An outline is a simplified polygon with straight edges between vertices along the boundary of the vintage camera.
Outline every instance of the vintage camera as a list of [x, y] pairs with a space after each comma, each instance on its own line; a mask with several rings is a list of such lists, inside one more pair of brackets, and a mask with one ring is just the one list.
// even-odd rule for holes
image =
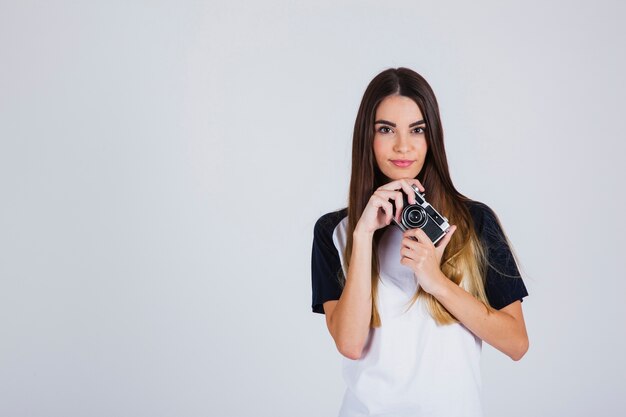
[[403, 191], [403, 207], [400, 218], [400, 222], [395, 221], [396, 209], [395, 202], [391, 199], [393, 214], [392, 221], [404, 232], [409, 229], [420, 228], [424, 231], [431, 241], [435, 244], [444, 237], [450, 227], [448, 219], [436, 211], [424, 198], [425, 193], [421, 193], [416, 185], [410, 184], [415, 193], [416, 204], [409, 204], [408, 197]]

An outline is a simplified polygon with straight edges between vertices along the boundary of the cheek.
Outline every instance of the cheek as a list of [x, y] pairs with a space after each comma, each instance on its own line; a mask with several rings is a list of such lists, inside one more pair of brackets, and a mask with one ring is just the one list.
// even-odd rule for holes
[[383, 144], [378, 140], [374, 139], [373, 144], [373, 151], [376, 158], [378, 160], [381, 158], [385, 151]]
[[374, 142], [372, 144], [372, 149], [374, 152], [374, 156], [376, 159], [377, 161], [380, 157], [380, 155], [383, 151], [379, 141], [375, 139], [374, 138]]
[[421, 151], [420, 153], [425, 156], [428, 150], [428, 145], [426, 139], [425, 139], [420, 143], [419, 147]]

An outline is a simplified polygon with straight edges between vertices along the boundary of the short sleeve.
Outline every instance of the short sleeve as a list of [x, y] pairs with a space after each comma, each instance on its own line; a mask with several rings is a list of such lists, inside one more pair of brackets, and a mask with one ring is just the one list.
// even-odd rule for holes
[[528, 292], [522, 279], [513, 255], [508, 244], [495, 212], [487, 206], [483, 204], [482, 211], [482, 217], [480, 235], [487, 251], [487, 256], [489, 263], [486, 274], [485, 287], [487, 297], [491, 306], [499, 310], [515, 301], [519, 300], [523, 302], [523, 297], [527, 296]]
[[332, 212], [321, 217], [316, 223], [314, 227], [311, 264], [312, 284], [312, 312], [324, 314], [323, 303], [330, 300], [335, 300], [339, 299], [342, 292], [342, 287], [340, 283], [340, 275], [342, 271], [341, 263], [338, 251], [333, 242], [332, 236], [334, 229], [338, 223], [335, 216], [331, 216]]

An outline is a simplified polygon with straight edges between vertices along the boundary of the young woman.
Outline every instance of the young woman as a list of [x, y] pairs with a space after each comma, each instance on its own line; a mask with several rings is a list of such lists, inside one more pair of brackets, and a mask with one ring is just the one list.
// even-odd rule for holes
[[[423, 77], [408, 68], [387, 69], [374, 78], [365, 91], [356, 119], [353, 138], [352, 169], [347, 207], [321, 216], [315, 225], [312, 252], [312, 311], [325, 314], [328, 329], [343, 359], [343, 375], [347, 385], [339, 417], [374, 416], [412, 417], [423, 416], [482, 416], [481, 396], [480, 357], [483, 340], [516, 361], [523, 357], [529, 345], [521, 304], [523, 297], [528, 295], [509, 242], [495, 212], [483, 203], [469, 199], [456, 190], [449, 175], [438, 105], [432, 89]], [[403, 195], [408, 195], [409, 205], [416, 202], [412, 184], [416, 185], [431, 205], [449, 220], [450, 226], [446, 235], [435, 245], [420, 227], [402, 232], [392, 221], [394, 210], [398, 222], [403, 206]]]

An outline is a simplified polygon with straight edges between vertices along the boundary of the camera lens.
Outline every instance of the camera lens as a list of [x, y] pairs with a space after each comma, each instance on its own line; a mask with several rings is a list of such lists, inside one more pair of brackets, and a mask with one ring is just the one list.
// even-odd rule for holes
[[427, 217], [424, 209], [420, 206], [413, 205], [406, 208], [403, 213], [402, 219], [405, 226], [411, 228], [420, 228], [426, 223]]

